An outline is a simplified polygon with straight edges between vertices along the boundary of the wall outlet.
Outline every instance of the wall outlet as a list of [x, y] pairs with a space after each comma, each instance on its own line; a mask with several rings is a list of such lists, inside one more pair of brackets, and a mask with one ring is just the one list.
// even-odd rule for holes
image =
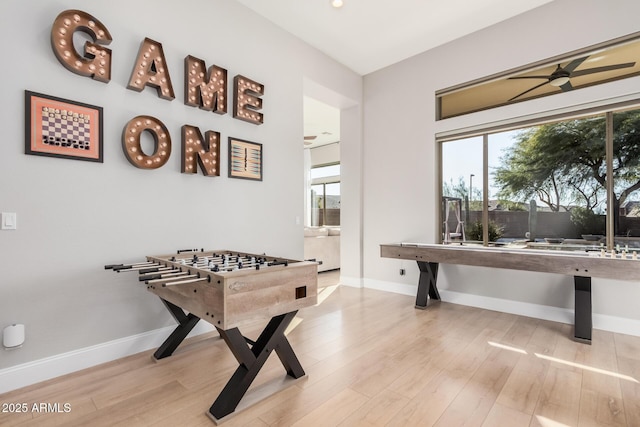
[[401, 276], [405, 275], [405, 269], [403, 268], [402, 267], [399, 271], [399, 273]]
[[1, 218], [0, 228], [3, 230], [15, 230], [17, 227], [17, 217], [16, 213], [7, 213], [3, 212], [0, 214]]

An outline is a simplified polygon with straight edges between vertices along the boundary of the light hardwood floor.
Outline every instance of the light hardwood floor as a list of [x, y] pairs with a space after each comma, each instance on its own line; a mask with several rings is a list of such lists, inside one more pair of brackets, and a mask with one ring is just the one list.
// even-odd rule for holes
[[[299, 312], [299, 323], [287, 334], [308, 376], [293, 386], [232, 417], [221, 425], [234, 426], [494, 426], [506, 427], [529, 426], [640, 426], [640, 338], [595, 330], [591, 346], [570, 341], [572, 326], [446, 303], [437, 303], [425, 310], [415, 310], [413, 297], [333, 285], [340, 273], [321, 273], [320, 303]], [[70, 403], [70, 413], [0, 414], [1, 426], [215, 426], [205, 413], [238, 364], [218, 334], [210, 333], [186, 341], [171, 358], [154, 363], [150, 351], [1, 395], [0, 403]], [[285, 374], [279, 360], [273, 354], [256, 380], [257, 384]]]

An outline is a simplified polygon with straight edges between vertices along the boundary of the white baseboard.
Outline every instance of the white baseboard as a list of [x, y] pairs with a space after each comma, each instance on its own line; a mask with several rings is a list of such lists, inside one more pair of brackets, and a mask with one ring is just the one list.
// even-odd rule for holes
[[371, 279], [364, 279], [364, 287], [366, 288], [390, 292], [411, 296], [416, 296], [417, 289], [417, 285], [412, 285], [390, 282]]
[[364, 279], [360, 278], [349, 277], [341, 275], [339, 281], [341, 285], [343, 285], [351, 287], [362, 288], [363, 286], [363, 280]]
[[[568, 309], [482, 296], [439, 289], [442, 301], [457, 304], [470, 306], [507, 313], [546, 320], [569, 324], [574, 324], [574, 310]], [[636, 336], [640, 336], [640, 320], [593, 313], [592, 318], [593, 328], [618, 333]], [[416, 297], [417, 286], [369, 279], [364, 279], [364, 288], [387, 291]]]
[[442, 300], [446, 302], [491, 310], [518, 315], [569, 324], [574, 324], [574, 312], [570, 309], [555, 307], [489, 297], [474, 295], [445, 290], [439, 290], [440, 295]]
[[[175, 326], [171, 326], [119, 339], [23, 364], [0, 370], [0, 394], [63, 375], [111, 361], [144, 351], [159, 347], [175, 328]], [[199, 335], [214, 330], [213, 326], [205, 322], [201, 322], [190, 332], [189, 337]]]

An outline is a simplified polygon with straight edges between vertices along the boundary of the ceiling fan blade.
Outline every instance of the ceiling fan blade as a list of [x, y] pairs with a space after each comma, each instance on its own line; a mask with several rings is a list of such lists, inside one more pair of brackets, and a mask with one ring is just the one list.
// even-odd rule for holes
[[570, 81], [568, 81], [568, 82], [560, 86], [559, 86], [562, 91], [565, 92], [573, 90], [573, 87]]
[[564, 67], [561, 69], [563, 70], [570, 73], [572, 72], [588, 58], [588, 56], [584, 56], [586, 57], [578, 58], [570, 62]]
[[571, 73], [571, 77], [577, 77], [585, 75], [603, 72], [615, 70], [625, 68], [633, 67], [637, 63], [633, 62], [628, 63], [624, 63], [605, 66], [592, 68], [583, 70], [579, 70]]
[[533, 76], [522, 76], [510, 77], [507, 79], [547, 79], [551, 78], [547, 75], [535, 75]]
[[537, 85], [515, 96], [508, 100], [508, 102], [512, 101], [544, 85], [548, 83], [549, 82], [544, 82], [542, 83]]

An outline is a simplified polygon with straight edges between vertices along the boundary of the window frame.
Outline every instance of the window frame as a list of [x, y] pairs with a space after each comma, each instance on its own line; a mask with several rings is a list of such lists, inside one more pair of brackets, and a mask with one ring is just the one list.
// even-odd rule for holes
[[321, 164], [313, 166], [310, 170], [309, 176], [310, 176], [309, 184], [309, 188], [310, 188], [316, 185], [322, 185], [323, 208], [321, 209], [322, 213], [322, 226], [332, 226], [326, 224], [327, 219], [326, 214], [326, 186], [329, 184], [341, 184], [341, 178], [340, 174], [336, 175], [324, 176], [313, 178], [311, 178], [311, 170], [316, 169], [334, 166], [341, 166], [340, 162], [333, 162], [331, 163]]
[[[607, 177], [613, 177], [613, 116], [616, 112], [635, 108], [640, 109], [640, 98], [636, 95], [633, 99], [593, 105], [585, 108], [536, 115], [489, 124], [472, 128], [448, 131], [436, 134], [436, 152], [438, 163], [438, 187], [436, 205], [440, 206], [443, 195], [443, 143], [466, 138], [481, 136], [483, 147], [482, 183], [483, 191], [483, 210], [482, 214], [483, 234], [483, 246], [489, 246], [488, 231], [489, 215], [488, 211], [489, 199], [488, 144], [490, 134], [502, 132], [567, 120], [572, 120], [600, 114], [604, 115], [606, 131], [605, 141]], [[614, 216], [609, 214], [614, 210], [614, 179], [607, 179], [606, 184], [607, 204], [606, 227], [606, 247], [608, 251], [614, 248]], [[443, 219], [441, 209], [438, 209], [436, 217], [437, 243], [443, 243], [443, 237], [440, 230]]]

